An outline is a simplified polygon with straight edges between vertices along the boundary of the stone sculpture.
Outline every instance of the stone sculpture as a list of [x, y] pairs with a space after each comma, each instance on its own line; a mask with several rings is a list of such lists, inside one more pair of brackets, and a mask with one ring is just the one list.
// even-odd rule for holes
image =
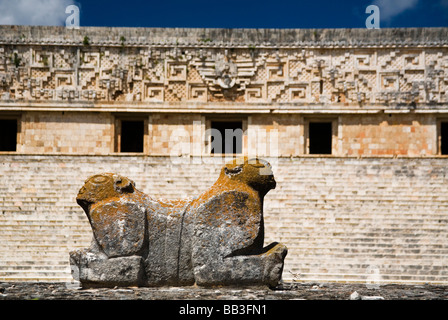
[[89, 178], [79, 192], [77, 201], [87, 214], [94, 236], [90, 248], [69, 252], [73, 276], [79, 280], [83, 287], [102, 286], [131, 286], [198, 285], [203, 286], [226, 285], [259, 285], [276, 286], [280, 280], [287, 248], [276, 242], [264, 248], [263, 199], [267, 192], [275, 187], [276, 183], [269, 164], [263, 160], [243, 158], [228, 163], [222, 168], [219, 178], [208, 190], [195, 198], [172, 201], [154, 199], [136, 189], [133, 181], [112, 173], [99, 174]]

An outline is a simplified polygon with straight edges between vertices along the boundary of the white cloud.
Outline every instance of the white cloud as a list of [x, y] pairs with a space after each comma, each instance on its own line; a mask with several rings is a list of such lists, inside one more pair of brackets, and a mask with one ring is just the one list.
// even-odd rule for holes
[[380, 10], [380, 19], [386, 21], [390, 21], [394, 17], [402, 13], [407, 10], [412, 8], [416, 6], [419, 0], [374, 0], [373, 4], [378, 6]]
[[0, 0], [0, 25], [65, 25], [65, 20], [70, 15], [65, 13], [66, 7], [73, 4], [76, 4], [74, 0]]

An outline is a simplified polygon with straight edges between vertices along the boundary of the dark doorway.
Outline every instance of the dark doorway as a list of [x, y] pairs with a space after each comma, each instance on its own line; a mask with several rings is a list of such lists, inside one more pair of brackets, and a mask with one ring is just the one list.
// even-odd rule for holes
[[332, 154], [332, 122], [309, 122], [309, 154]]
[[444, 155], [448, 155], [448, 122], [442, 122], [441, 125], [441, 154]]
[[211, 154], [218, 154], [222, 153], [229, 154], [237, 154], [242, 153], [242, 144], [243, 136], [242, 125], [242, 121], [235, 121], [231, 122], [223, 121], [211, 121], [212, 133], [212, 142]]
[[144, 121], [137, 121], [121, 120], [121, 141], [120, 152], [137, 152], [135, 153], [143, 152], [144, 146]]
[[17, 145], [17, 120], [15, 119], [7, 119], [5, 120], [0, 120], [0, 151], [16, 151]]

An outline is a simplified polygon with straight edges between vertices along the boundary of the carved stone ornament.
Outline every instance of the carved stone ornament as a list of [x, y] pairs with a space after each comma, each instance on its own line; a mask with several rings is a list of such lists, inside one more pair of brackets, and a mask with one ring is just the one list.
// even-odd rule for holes
[[[444, 107], [448, 102], [448, 28], [386, 28], [374, 30], [362, 29], [287, 29], [235, 29], [231, 30], [209, 29], [206, 36], [203, 29], [139, 28], [107, 28], [85, 27], [81, 33], [69, 28], [30, 26], [6, 26], [0, 26], [0, 101], [7, 104], [28, 101], [76, 103], [88, 101], [98, 103], [115, 101], [141, 104], [143, 108], [153, 109], [147, 102], [195, 102], [198, 108], [203, 103], [239, 102], [250, 103], [291, 103], [307, 107], [318, 102], [324, 109], [331, 105], [344, 108], [348, 105], [358, 108], [367, 105], [382, 107], [383, 103], [434, 107], [437, 103]], [[125, 103], [116, 108], [127, 108]]]
[[216, 81], [219, 86], [224, 89], [230, 89], [235, 85], [238, 74], [237, 67], [234, 63], [223, 56], [222, 56], [216, 61], [215, 72], [217, 78]]
[[276, 242], [264, 247], [264, 233], [263, 200], [268, 191], [276, 187], [276, 183], [269, 163], [258, 159], [240, 158], [226, 164], [222, 169], [219, 177], [213, 186], [195, 198], [168, 201], [154, 199], [136, 189], [134, 182], [127, 178], [113, 173], [99, 174], [89, 178], [78, 193], [77, 202], [85, 210], [94, 234], [91, 247], [70, 252], [70, 261], [73, 277], [85, 287], [188, 285], [210, 286], [231, 285], [263, 285], [274, 287], [280, 282], [287, 250], [285, 246]]

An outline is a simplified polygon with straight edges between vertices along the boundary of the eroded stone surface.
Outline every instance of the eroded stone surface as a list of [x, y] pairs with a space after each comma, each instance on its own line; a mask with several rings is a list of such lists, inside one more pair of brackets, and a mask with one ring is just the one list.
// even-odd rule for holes
[[137, 285], [141, 286], [188, 285], [214, 286], [219, 285], [259, 285], [276, 286], [281, 278], [287, 249], [283, 244], [273, 243], [264, 248], [263, 200], [268, 191], [274, 188], [276, 184], [272, 170], [267, 162], [257, 159], [240, 158], [226, 164], [222, 169], [219, 177], [211, 188], [197, 197], [175, 201], [156, 200], [137, 190], [134, 183], [127, 178], [112, 173], [100, 174], [89, 178], [78, 194], [77, 201], [87, 214], [94, 234], [91, 248], [70, 252], [70, 260], [73, 276], [85, 286], [96, 286]]
[[382, 296], [386, 300], [448, 300], [448, 287], [444, 285], [406, 285], [392, 284], [382, 285], [375, 289], [370, 289], [364, 284], [320, 283], [283, 283], [274, 289], [256, 287], [246, 288], [223, 287], [217, 288], [185, 287], [156, 287], [94, 288], [81, 290], [67, 283], [58, 283], [6, 282], [0, 282], [0, 300], [7, 300], [22, 299], [27, 300], [36, 299], [51, 300], [55, 299], [60, 300], [193, 300], [287, 300], [295, 299], [316, 300], [349, 300], [352, 293], [356, 291], [361, 296], [367, 297], [372, 296]]

